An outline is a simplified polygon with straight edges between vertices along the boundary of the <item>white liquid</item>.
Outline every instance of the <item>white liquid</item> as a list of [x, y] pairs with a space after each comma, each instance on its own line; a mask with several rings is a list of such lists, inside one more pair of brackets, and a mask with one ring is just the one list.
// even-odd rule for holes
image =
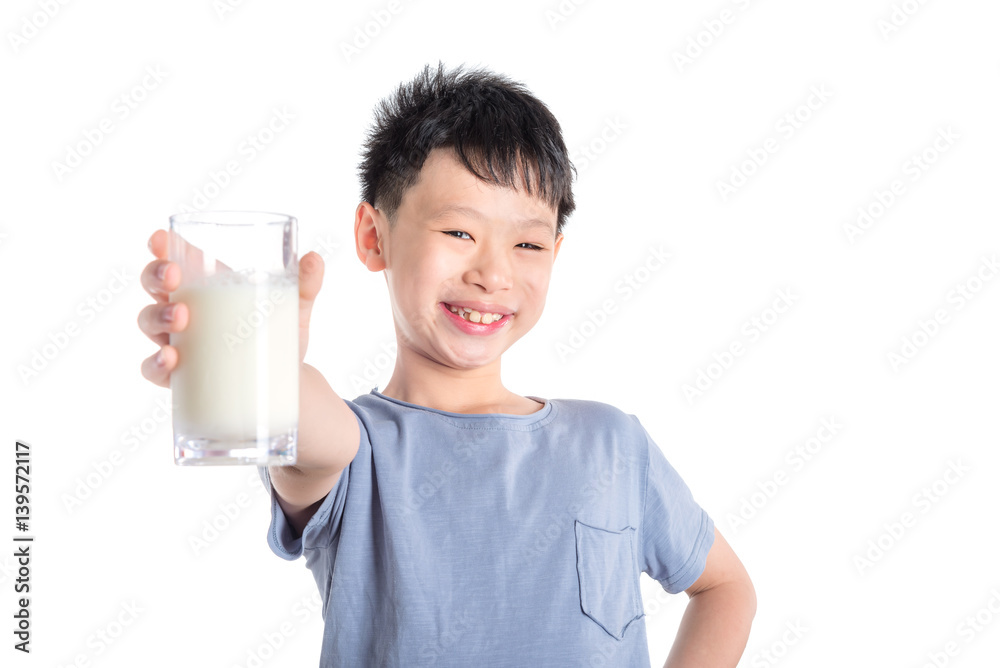
[[175, 432], [187, 436], [237, 442], [266, 438], [297, 427], [299, 398], [298, 291], [293, 280], [272, 277], [255, 284], [233, 274], [211, 277], [207, 285], [183, 286], [171, 294], [171, 302], [185, 302], [191, 315], [184, 331], [170, 334], [170, 343], [178, 349], [178, 364], [171, 376]]

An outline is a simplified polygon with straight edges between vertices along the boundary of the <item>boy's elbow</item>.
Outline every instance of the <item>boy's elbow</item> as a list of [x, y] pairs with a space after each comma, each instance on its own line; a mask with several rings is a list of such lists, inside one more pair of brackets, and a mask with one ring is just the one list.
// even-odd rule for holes
[[739, 601], [741, 607], [751, 620], [755, 617], [757, 609], [757, 598], [755, 588], [746, 570], [741, 568], [742, 572], [738, 578], [731, 580], [727, 583], [731, 588], [732, 596]]
[[757, 598], [755, 589], [749, 578], [728, 582], [725, 586], [726, 596], [724, 606], [734, 611], [735, 615], [733, 621], [748, 634], [757, 610]]

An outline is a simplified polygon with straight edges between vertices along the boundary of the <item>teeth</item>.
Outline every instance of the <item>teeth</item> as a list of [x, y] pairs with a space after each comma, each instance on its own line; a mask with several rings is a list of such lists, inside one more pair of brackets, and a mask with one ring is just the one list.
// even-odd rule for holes
[[482, 313], [468, 307], [457, 307], [449, 305], [449, 309], [453, 312], [461, 316], [466, 320], [477, 323], [488, 324], [499, 321], [503, 318], [503, 314], [491, 313]]

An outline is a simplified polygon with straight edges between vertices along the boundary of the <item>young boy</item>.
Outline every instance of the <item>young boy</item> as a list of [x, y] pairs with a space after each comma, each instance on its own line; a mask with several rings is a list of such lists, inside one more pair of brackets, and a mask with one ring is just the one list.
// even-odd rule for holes
[[[501, 355], [539, 321], [567, 216], [574, 210], [571, 167], [558, 122], [523, 86], [484, 70], [447, 72], [440, 63], [436, 71], [429, 67], [379, 106], [361, 162], [362, 199], [355, 216], [356, 254], [370, 271], [383, 273], [389, 290], [398, 345], [394, 371], [386, 388], [343, 401], [315, 368], [302, 363], [297, 465], [259, 469], [273, 500], [268, 542], [274, 553], [290, 561], [304, 554], [322, 595], [325, 624], [321, 666], [397, 666], [650, 666], [638, 576], [645, 571], [671, 593], [685, 592], [691, 596], [666, 666], [731, 667], [739, 663], [756, 607], [754, 588], [739, 560], [636, 417], [601, 402], [519, 396], [501, 384]], [[179, 268], [166, 261], [166, 232], [157, 230], [149, 244], [157, 258], [143, 271], [142, 283], [158, 301], [140, 313], [140, 326], [162, 349], [143, 363], [143, 376], [164, 387], [178, 360], [167, 334], [187, 326], [187, 307], [165, 303], [180, 281]], [[311, 251], [300, 262], [300, 356], [305, 357], [311, 309], [323, 281], [323, 260]]]

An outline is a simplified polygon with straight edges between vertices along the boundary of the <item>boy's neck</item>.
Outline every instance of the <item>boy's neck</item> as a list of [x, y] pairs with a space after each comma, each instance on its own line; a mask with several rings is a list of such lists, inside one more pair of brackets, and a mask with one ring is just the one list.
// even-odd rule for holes
[[511, 392], [504, 387], [500, 378], [500, 358], [488, 366], [470, 370], [461, 370], [446, 368], [419, 356], [415, 359], [407, 360], [409, 355], [398, 355], [392, 377], [380, 394], [409, 403], [448, 412], [461, 413], [502, 413], [523, 415], [532, 413], [542, 408], [543, 404]]

